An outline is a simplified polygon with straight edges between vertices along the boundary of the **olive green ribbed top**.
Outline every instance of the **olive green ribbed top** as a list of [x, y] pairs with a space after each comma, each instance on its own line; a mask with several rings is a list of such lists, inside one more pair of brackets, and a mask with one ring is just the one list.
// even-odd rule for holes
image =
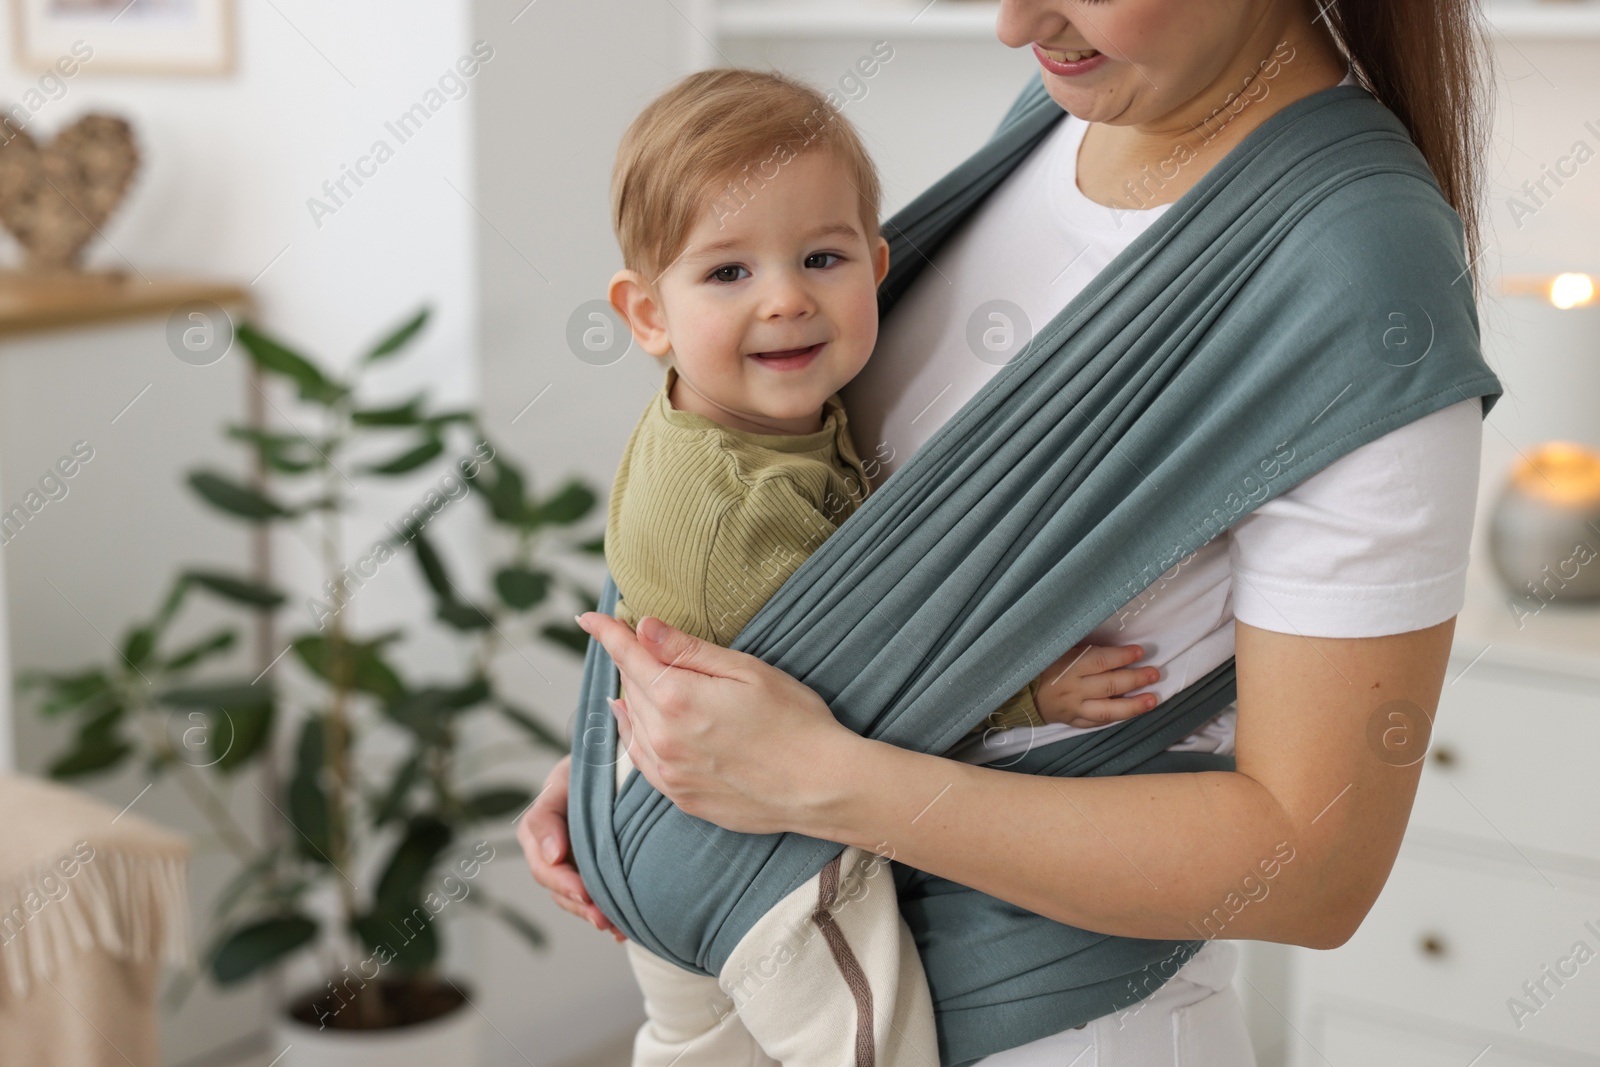
[[[872, 488], [849, 433], [845, 408], [836, 393], [825, 400], [822, 428], [809, 434], [758, 434], [727, 427], [701, 414], [674, 409], [668, 398], [678, 374], [669, 366], [662, 388], [653, 396], [628, 439], [611, 491], [604, 542], [606, 561], [620, 594], [614, 615], [632, 628], [646, 614], [703, 639], [726, 647], [789, 576], [858, 506]], [[973, 732], [997, 726], [1041, 725], [1032, 693], [1037, 678], [1011, 698]]]

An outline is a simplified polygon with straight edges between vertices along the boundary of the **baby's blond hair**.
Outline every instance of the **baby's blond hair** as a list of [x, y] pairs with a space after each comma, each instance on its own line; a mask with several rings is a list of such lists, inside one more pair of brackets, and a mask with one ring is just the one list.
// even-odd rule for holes
[[685, 76], [652, 101], [631, 124], [620, 142], [611, 181], [611, 214], [625, 266], [653, 281], [681, 254], [698, 212], [709, 207], [720, 219], [745, 205], [776, 177], [778, 168], [803, 153], [822, 148], [835, 153], [859, 195], [861, 221], [870, 245], [877, 240], [880, 187], [874, 167], [856, 131], [821, 92], [781, 73], [717, 67]]

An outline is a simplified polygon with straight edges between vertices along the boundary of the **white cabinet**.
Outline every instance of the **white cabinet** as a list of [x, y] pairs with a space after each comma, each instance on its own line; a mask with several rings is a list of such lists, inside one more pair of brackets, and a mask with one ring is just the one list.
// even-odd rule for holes
[[1600, 1064], [1600, 609], [1575, 605], [1550, 609], [1521, 630], [1494, 581], [1476, 563], [1413, 812], [1400, 856], [1378, 901], [1351, 942], [1332, 951], [1291, 950], [1289, 1062], [1293, 1067], [1508, 1067], [1513, 1064]]
[[[1436, 836], [1459, 835], [1491, 848], [1508, 843], [1573, 856], [1600, 857], [1600, 796], [1596, 784], [1600, 769], [1600, 682], [1480, 661], [1455, 683], [1446, 683], [1410, 824], [1414, 832], [1434, 831]], [[1459, 661], [1452, 668], [1452, 677], [1464, 667]]]
[[1322, 1012], [1315, 1024], [1316, 1038], [1327, 1063], [1368, 1067], [1563, 1067], [1593, 1064], [1593, 1057], [1514, 1043], [1482, 1042], [1459, 1031], [1372, 1015], [1357, 1006], [1345, 1011], [1335, 1007]]

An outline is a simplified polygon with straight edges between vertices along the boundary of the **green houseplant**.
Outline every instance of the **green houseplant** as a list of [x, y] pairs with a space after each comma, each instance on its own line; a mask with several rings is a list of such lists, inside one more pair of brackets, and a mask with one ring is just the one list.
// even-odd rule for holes
[[[257, 529], [292, 526], [318, 548], [321, 584], [308, 595], [293, 596], [266, 574], [187, 568], [177, 575], [153, 616], [130, 625], [113, 660], [67, 673], [30, 673], [22, 683], [41, 692], [41, 713], [72, 720], [75, 738], [50, 768], [60, 778], [104, 773], [137, 759], [153, 778], [171, 778], [186, 793], [240, 868], [216, 901], [202, 949], [204, 966], [219, 984], [238, 983], [300, 952], [318, 952], [326, 984], [287, 1006], [295, 1017], [320, 1027], [378, 1029], [420, 1021], [457, 1007], [466, 995], [437, 969], [441, 948], [437, 917], [457, 903], [486, 910], [536, 947], [544, 941], [535, 924], [473, 882], [490, 845], [468, 839], [488, 823], [504, 828], [532, 798], [526, 784], [483, 776], [507, 742], [464, 750], [476, 721], [494, 717], [512, 726], [520, 744], [563, 753], [567, 745], [538, 715], [496, 686], [496, 664], [518, 631], [581, 655], [588, 638], [570, 622], [574, 612], [593, 608], [597, 598], [574, 573], [602, 551], [590, 521], [597, 496], [578, 480], [538, 496], [517, 466], [490, 444], [473, 412], [431, 410], [425, 392], [396, 405], [365, 402], [367, 371], [400, 357], [429, 320], [425, 307], [369, 348], [342, 379], [248, 322], [236, 332], [256, 376], [289, 382], [317, 430], [283, 432], [260, 425], [229, 425], [226, 437], [249, 450], [258, 476], [247, 481], [208, 467], [190, 472], [187, 483], [208, 507]], [[397, 667], [394, 651], [404, 627], [356, 633], [347, 606], [400, 555], [412, 556], [435, 600], [434, 619], [461, 645], [466, 666], [459, 677], [416, 679]], [[477, 604], [461, 590], [427, 528], [433, 517], [471, 495], [511, 547], [489, 576], [493, 597]], [[219, 664], [241, 641], [241, 624], [230, 624], [175, 647], [174, 623], [196, 594], [218, 598], [259, 632], [282, 633], [279, 658], [249, 676], [217, 673]], [[361, 481], [424, 476], [444, 470], [414, 507], [384, 525], [387, 534], [348, 556], [342, 532]], [[266, 833], [252, 834], [233, 816], [230, 795], [244, 781], [277, 813]]]

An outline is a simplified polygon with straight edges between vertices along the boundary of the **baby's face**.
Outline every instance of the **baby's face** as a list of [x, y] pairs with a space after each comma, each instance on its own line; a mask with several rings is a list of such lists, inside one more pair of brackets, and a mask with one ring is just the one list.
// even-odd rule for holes
[[818, 429], [822, 402], [860, 372], [874, 347], [878, 326], [876, 290], [887, 269], [887, 243], [879, 236], [870, 245], [860, 215], [858, 195], [845, 169], [829, 151], [813, 150], [791, 159], [764, 185], [750, 170], [743, 205], [729, 197], [710, 202], [679, 255], [657, 281], [664, 327], [663, 351], [670, 347], [681, 383], [692, 395], [684, 406], [751, 432], [803, 433]]

